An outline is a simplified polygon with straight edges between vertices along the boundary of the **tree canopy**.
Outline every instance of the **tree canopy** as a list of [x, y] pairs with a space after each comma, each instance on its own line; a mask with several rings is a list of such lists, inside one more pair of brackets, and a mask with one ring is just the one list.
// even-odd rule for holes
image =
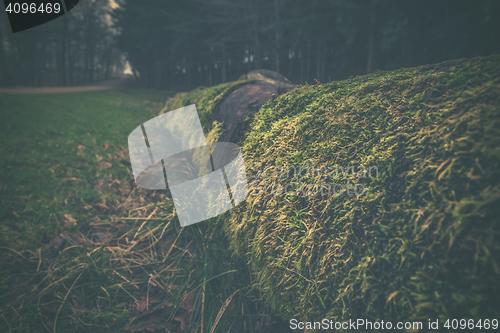
[[121, 32], [117, 43], [126, 54], [141, 81], [149, 87], [163, 87], [209, 85], [237, 79], [240, 75], [254, 68], [272, 69], [288, 77], [295, 83], [335, 80], [378, 70], [386, 70], [458, 58], [499, 53], [499, 44], [495, 42], [495, 32], [500, 30], [500, 3], [496, 1], [441, 1], [419, 0], [407, 1], [373, 0], [369, 1], [325, 0], [302, 1], [298, 0], [220, 0], [152, 1], [126, 0], [115, 13], [117, 25]]

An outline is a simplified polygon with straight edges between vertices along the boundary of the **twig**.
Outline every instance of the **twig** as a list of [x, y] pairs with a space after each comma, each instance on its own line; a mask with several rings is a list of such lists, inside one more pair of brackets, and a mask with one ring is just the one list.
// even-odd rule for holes
[[153, 215], [157, 212], [159, 208], [157, 207], [156, 207], [153, 212], [149, 215], [139, 228], [133, 238], [135, 238], [142, 228], [147, 221], [150, 220]]
[[38, 251], [39, 257], [39, 261], [36, 272], [38, 272], [41, 264], [41, 248], [39, 248]]
[[7, 249], [17, 254], [23, 258], [27, 260], [22, 254], [17, 251], [7, 247], [1, 246], [0, 247], [1, 248]]
[[181, 234], [184, 229], [185, 228], [181, 228], [180, 232], [179, 233], [173, 243], [163, 260], [162, 262], [165, 262], [168, 257], [170, 254], [177, 241]]

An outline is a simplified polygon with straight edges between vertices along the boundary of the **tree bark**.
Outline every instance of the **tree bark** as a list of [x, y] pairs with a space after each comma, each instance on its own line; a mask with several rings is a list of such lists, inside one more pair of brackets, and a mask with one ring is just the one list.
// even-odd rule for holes
[[304, 79], [304, 57], [305, 59], [304, 55], [303, 48], [301, 48], [300, 53], [300, 83], [303, 83]]
[[316, 71], [316, 80], [320, 81], [321, 82], [322, 80], [321, 65], [323, 49], [324, 45], [320, 45], [317, 51]]
[[[254, 0], [249, 0], [250, 6], [251, 15], [253, 23], [254, 48], [254, 52], [255, 54], [254, 58], [254, 63], [255, 69], [257, 69], [261, 68], [261, 56], [260, 51], [259, 28], [259, 14], [258, 16], [259, 11], [256, 5], [254, 5]], [[249, 67], [250, 65], [250, 59], [249, 60]], [[250, 53], [249, 52], [249, 56], [250, 58]]]
[[5, 85], [7, 82], [7, 78], [6, 63], [6, 56], [4, 52], [4, 46], [3, 39], [4, 41], [3, 26], [3, 22], [0, 22], [0, 42], [1, 40], [0, 47], [0, 86]]
[[275, 71], [279, 73], [280, 71], [280, 58], [279, 54], [280, 48], [280, 37], [279, 32], [277, 27], [278, 27], [280, 19], [279, 14], [279, 0], [275, 0], [274, 4], [275, 18], [275, 27], [276, 25], [275, 32], [275, 45], [274, 49], [275, 67]]
[[67, 38], [68, 18], [65, 16], [61, 18], [61, 30], [60, 49], [58, 69], [59, 75], [59, 85], [67, 86], [66, 62], [67, 44]]
[[225, 83], [226, 81], [226, 57], [225, 46], [223, 46], [222, 49], [222, 61], [221, 59], [222, 65], [222, 83]]
[[377, 0], [372, 0], [370, 8], [370, 17], [368, 37], [368, 52], [367, 59], [366, 72], [370, 74], [373, 70], [374, 45], [374, 34], [376, 15], [375, 11], [376, 5]]
[[311, 44], [309, 40], [307, 43], [307, 58], [306, 75], [306, 81], [309, 80], [310, 80], [310, 72], [311, 54]]

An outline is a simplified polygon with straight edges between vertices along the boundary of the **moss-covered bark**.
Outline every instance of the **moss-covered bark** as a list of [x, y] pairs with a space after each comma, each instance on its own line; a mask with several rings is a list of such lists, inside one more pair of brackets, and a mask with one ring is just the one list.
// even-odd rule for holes
[[[247, 126], [243, 149], [253, 190], [244, 202], [232, 211], [232, 220], [227, 222], [227, 233], [231, 240], [232, 249], [238, 256], [246, 256], [254, 274], [254, 287], [262, 291], [265, 298], [284, 318], [299, 318], [304, 321], [325, 318], [341, 320], [361, 318], [392, 320], [443, 318], [491, 318], [499, 315], [500, 247], [499, 241], [500, 183], [500, 56], [490, 56], [357, 77], [344, 81], [300, 88], [268, 102]], [[323, 172], [307, 177], [296, 176], [267, 178], [254, 172], [268, 167], [308, 165], [315, 168], [356, 167], [356, 173], [332, 179]], [[314, 185], [321, 186], [321, 180], [329, 184], [364, 184], [366, 191], [363, 195], [340, 195], [314, 194]], [[307, 186], [305, 192], [271, 195], [264, 191], [266, 185], [276, 185], [274, 193], [291, 182]], [[378, 167], [378, 177], [358, 174], [359, 166]]]

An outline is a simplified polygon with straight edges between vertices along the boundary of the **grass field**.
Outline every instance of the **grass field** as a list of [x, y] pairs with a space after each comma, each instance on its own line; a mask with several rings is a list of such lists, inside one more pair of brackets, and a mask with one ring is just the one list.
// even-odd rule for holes
[[[188, 228], [180, 229], [169, 197], [164, 193], [139, 189], [135, 186], [128, 158], [127, 135], [141, 123], [158, 115], [171, 93], [129, 90], [42, 95], [0, 95], [1, 124], [0, 177], [0, 332], [129, 332], [168, 329], [173, 332], [203, 330], [251, 332], [265, 324], [270, 328], [277, 321], [255, 299], [259, 296], [245, 290], [249, 283], [249, 275], [243, 262], [232, 259], [219, 222], [228, 215]], [[233, 300], [227, 310], [222, 306], [227, 299]], [[214, 90], [215, 95], [226, 90], [220, 87]], [[207, 131], [207, 138], [218, 133]]]
[[99, 182], [105, 179], [123, 179], [130, 176], [122, 155], [127, 148], [127, 136], [138, 124], [155, 116], [167, 98], [166, 93], [140, 92], [128, 91], [87, 92], [66, 94], [28, 95], [0, 95], [0, 160], [1, 244], [14, 250], [35, 249], [62, 228], [75, 232], [77, 227], [65, 218], [66, 213], [79, 222], [89, 218], [87, 212], [80, 207], [93, 207], [96, 203], [112, 205], [117, 198], [103, 198], [98, 190]]
[[[111, 215], [128, 216], [127, 211], [160, 199], [145, 194], [135, 197], [125, 209], [123, 204], [132, 192], [133, 184], [126, 152], [128, 135], [138, 124], [156, 116], [170, 94], [158, 92], [122, 90], [114, 91], [37, 95], [0, 95], [0, 222], [1, 262], [0, 303], [2, 307], [1, 331], [32, 332], [53, 331], [59, 297], [57, 290], [51, 289], [52, 295], [42, 296], [44, 287], [64, 285], [61, 295], [66, 289], [65, 278], [74, 279], [81, 271], [76, 270], [73, 277], [74, 261], [87, 254], [87, 246], [93, 247], [107, 236], [107, 229], [99, 229], [93, 243], [86, 243], [69, 255], [68, 247], [83, 244], [78, 237], [85, 237], [94, 224], [109, 223]], [[74, 303], [64, 303], [74, 309], [77, 303], [81, 314], [76, 323], [70, 320], [63, 308], [59, 316], [58, 331], [79, 331], [86, 327], [82, 322], [97, 330], [108, 329], [121, 331], [129, 317], [123, 308], [116, 309], [117, 302], [107, 305], [98, 312], [91, 304], [87, 312], [84, 304], [95, 303], [97, 295], [93, 292], [87, 295], [81, 294]], [[91, 274], [80, 278], [82, 283], [92, 286], [86, 291], [106, 286], [101, 276]], [[107, 260], [110, 256], [98, 255], [91, 260]]]

